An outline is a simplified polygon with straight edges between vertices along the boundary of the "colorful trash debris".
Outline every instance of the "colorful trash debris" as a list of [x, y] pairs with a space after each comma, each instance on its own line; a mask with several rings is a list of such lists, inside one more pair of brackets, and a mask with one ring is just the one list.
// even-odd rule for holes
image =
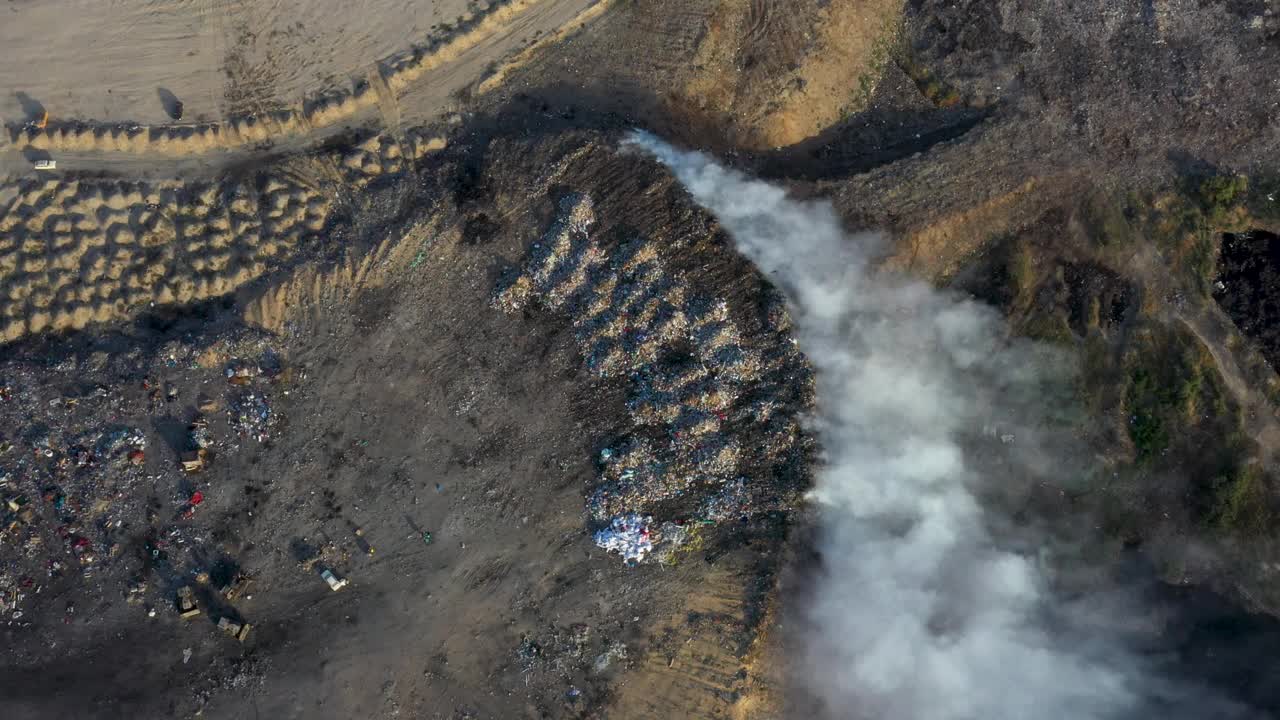
[[652, 517], [628, 514], [613, 518], [609, 526], [596, 532], [594, 537], [597, 545], [609, 552], [618, 552], [628, 564], [643, 562], [647, 554], [653, 550], [653, 541], [650, 526]]

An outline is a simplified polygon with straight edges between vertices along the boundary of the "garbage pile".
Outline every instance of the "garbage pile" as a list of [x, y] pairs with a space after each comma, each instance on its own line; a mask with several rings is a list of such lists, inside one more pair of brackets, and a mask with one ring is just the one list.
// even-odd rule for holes
[[139, 464], [145, 460], [146, 437], [142, 430], [137, 428], [123, 427], [99, 434], [98, 439], [93, 444], [98, 458], [102, 459], [105, 463], [118, 465], [125, 461], [131, 464]]
[[641, 563], [653, 549], [653, 538], [651, 529], [652, 517], [629, 514], [613, 518], [608, 526], [596, 532], [594, 538], [597, 545], [609, 552], [616, 552], [621, 555], [623, 560], [629, 564]]
[[265, 394], [259, 391], [246, 390], [233, 397], [228, 407], [232, 430], [242, 437], [249, 438], [261, 443], [270, 439], [270, 432], [275, 419], [270, 405]]
[[[652, 514], [717, 521], [750, 512], [752, 505], [747, 475], [771, 476], [771, 470], [796, 454], [804, 439], [797, 415], [811, 389], [807, 368], [787, 330], [790, 321], [777, 301], [767, 308], [765, 329], [748, 336], [733, 317], [726, 300], [700, 295], [684, 275], [669, 269], [661, 259], [658, 244], [639, 237], [606, 249], [590, 232], [595, 219], [592, 199], [584, 194], [569, 194], [561, 201], [558, 216], [542, 239], [531, 247], [523, 270], [503, 283], [493, 301], [497, 308], [513, 313], [532, 303], [569, 315], [587, 368], [599, 378], [626, 377], [630, 382], [627, 404], [633, 431], [601, 452], [598, 480], [586, 500], [591, 522], [607, 524], [595, 537], [637, 562], [652, 550], [634, 520]], [[748, 447], [739, 440], [745, 435], [753, 439]]]
[[714, 522], [719, 522], [743, 515], [749, 512], [751, 500], [746, 484], [746, 478], [738, 478], [732, 481], [725, 482], [720, 490], [709, 496], [704, 503], [700, 515], [704, 519]]

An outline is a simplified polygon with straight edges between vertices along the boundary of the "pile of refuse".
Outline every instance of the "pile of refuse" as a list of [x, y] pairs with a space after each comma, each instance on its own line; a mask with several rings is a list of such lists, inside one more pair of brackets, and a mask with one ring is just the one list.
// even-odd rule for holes
[[607, 246], [591, 233], [595, 207], [588, 194], [570, 193], [561, 200], [557, 217], [541, 240], [531, 246], [522, 272], [505, 280], [493, 299], [496, 307], [512, 313], [534, 303], [569, 316], [587, 368], [598, 378], [624, 377], [630, 382], [626, 404], [632, 428], [601, 451], [597, 481], [586, 499], [590, 522], [605, 526], [596, 533], [596, 543], [634, 563], [644, 560], [654, 548], [646, 517], [716, 522], [750, 513], [755, 505], [752, 494], [798, 453], [805, 440], [799, 417], [811, 375], [789, 332], [789, 319], [780, 301], [771, 303], [763, 329], [745, 333], [726, 300], [697, 292], [687, 275], [666, 266], [661, 244], [641, 237]]
[[654, 539], [651, 527], [652, 517], [629, 514], [615, 517], [609, 525], [595, 533], [595, 541], [598, 546], [609, 552], [618, 552], [626, 563], [631, 564], [643, 562], [648, 554], [654, 550]]
[[270, 431], [274, 421], [271, 407], [264, 393], [253, 390], [247, 390], [233, 397], [228, 406], [231, 428], [242, 437], [250, 438], [259, 442], [266, 442], [270, 437]]

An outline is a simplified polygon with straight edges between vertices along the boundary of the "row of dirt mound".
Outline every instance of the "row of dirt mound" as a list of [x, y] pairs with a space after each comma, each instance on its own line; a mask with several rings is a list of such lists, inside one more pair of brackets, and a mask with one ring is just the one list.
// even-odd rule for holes
[[661, 245], [636, 235], [610, 248], [591, 232], [595, 219], [589, 195], [570, 193], [560, 200], [559, 214], [548, 233], [535, 243], [525, 269], [500, 291], [496, 304], [512, 314], [533, 304], [569, 318], [587, 370], [600, 379], [625, 378], [630, 386], [626, 403], [632, 427], [602, 452], [600, 479], [588, 498], [588, 513], [601, 526], [617, 516], [642, 515], [686, 523], [698, 521], [717, 522], [760, 513], [775, 494], [778, 480], [801, 451], [803, 437], [795, 410], [812, 391], [805, 363], [789, 337], [787, 315], [778, 298], [765, 314], [768, 324], [755, 333], [744, 333], [732, 317], [725, 300], [696, 292], [684, 276], [665, 266]]
[[20, 179], [0, 186], [0, 197], [10, 197], [0, 221], [0, 284], [5, 289], [0, 305], [0, 339], [13, 340], [29, 333], [84, 328], [90, 324], [122, 319], [154, 306], [180, 305], [223, 295], [281, 266], [334, 230], [334, 212], [348, 188], [363, 188], [376, 179], [398, 177], [422, 157], [443, 147], [443, 139], [411, 132], [401, 142], [388, 135], [373, 135], [352, 145], [321, 153], [308, 164], [337, 169], [332, 173], [293, 173], [286, 166], [269, 173], [228, 176], [216, 181], [128, 181], [105, 178]]

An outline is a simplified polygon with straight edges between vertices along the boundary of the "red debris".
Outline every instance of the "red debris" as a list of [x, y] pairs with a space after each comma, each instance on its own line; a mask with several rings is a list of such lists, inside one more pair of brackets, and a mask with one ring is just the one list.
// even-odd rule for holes
[[143, 450], [139, 449], [135, 449], [128, 454], [128, 458], [134, 465], [140, 465], [144, 463], [145, 459], [145, 454]]
[[196, 490], [191, 496], [189, 503], [193, 506], [198, 505], [202, 503], [204, 498], [202, 492]]

